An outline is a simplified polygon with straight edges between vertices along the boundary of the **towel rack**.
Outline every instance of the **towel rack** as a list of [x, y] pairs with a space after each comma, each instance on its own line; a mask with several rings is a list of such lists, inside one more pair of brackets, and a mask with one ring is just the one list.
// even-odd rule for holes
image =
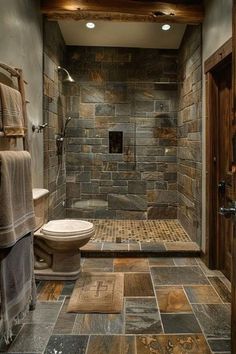
[[[26, 129], [26, 133], [24, 137], [23, 138], [23, 144], [24, 150], [29, 150], [28, 139], [27, 132], [28, 122], [27, 115], [27, 111], [26, 106], [27, 102], [25, 98], [25, 89], [24, 85], [28, 83], [23, 79], [23, 70], [18, 68], [14, 68], [3, 63], [0, 63], [0, 68], [6, 70], [11, 76], [16, 78], [18, 83], [18, 89], [21, 95], [22, 99], [22, 109], [23, 113], [24, 125]], [[4, 133], [0, 132], [0, 136], [4, 136]]]

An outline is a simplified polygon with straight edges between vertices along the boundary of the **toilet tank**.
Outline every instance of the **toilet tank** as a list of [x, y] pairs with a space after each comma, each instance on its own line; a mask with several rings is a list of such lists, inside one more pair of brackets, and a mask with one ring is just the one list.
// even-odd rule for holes
[[41, 227], [47, 222], [47, 210], [48, 196], [49, 192], [47, 189], [35, 188], [33, 190], [33, 200], [34, 204], [35, 218], [36, 226], [34, 231], [38, 230]]

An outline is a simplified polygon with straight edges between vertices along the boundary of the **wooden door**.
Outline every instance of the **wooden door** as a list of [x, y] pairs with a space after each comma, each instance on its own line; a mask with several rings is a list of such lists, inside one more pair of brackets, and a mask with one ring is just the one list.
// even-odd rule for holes
[[221, 210], [223, 214], [217, 213], [216, 227], [217, 235], [217, 267], [230, 281], [231, 279], [232, 248], [234, 223], [233, 219], [228, 211], [228, 207], [232, 205], [233, 201], [232, 164], [233, 158], [232, 139], [230, 138], [232, 135], [233, 109], [232, 96], [232, 57], [231, 55], [224, 59], [213, 73], [217, 89], [217, 101], [216, 142], [216, 179], [217, 177], [216, 185], [217, 189], [216, 208], [217, 211]]
[[[232, 68], [233, 66], [233, 112], [234, 110], [232, 125], [231, 136], [228, 138], [232, 140], [233, 157], [232, 162], [232, 190], [233, 194], [232, 199], [236, 202], [236, 0], [233, 0], [233, 38], [232, 43], [233, 63]], [[232, 266], [231, 289], [232, 293], [231, 314], [231, 323], [232, 329], [231, 328], [232, 349], [232, 353], [235, 354], [236, 352], [236, 215], [233, 216], [234, 220], [233, 242], [232, 249]]]

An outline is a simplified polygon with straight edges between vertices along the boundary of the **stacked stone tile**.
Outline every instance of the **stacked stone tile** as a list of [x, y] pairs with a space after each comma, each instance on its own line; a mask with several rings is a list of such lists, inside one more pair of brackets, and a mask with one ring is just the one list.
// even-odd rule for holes
[[[176, 218], [177, 212], [177, 92], [178, 86], [172, 83], [177, 81], [177, 50], [86, 47], [67, 47], [67, 67], [76, 80], [76, 84], [66, 84], [65, 93], [67, 97], [67, 114], [74, 118], [68, 130], [66, 156], [67, 182], [67, 215], [75, 217], [109, 218], [126, 219], [141, 219]], [[123, 131], [123, 154], [109, 154], [109, 131]], [[82, 200], [95, 200], [103, 200], [107, 202], [106, 207], [100, 208], [76, 208], [76, 202]], [[154, 82], [169, 82], [169, 84], [154, 84]]]

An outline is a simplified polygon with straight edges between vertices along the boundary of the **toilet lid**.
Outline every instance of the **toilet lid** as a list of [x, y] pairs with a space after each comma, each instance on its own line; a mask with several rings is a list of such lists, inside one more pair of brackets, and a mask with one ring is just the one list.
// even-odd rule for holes
[[57, 236], [70, 235], [81, 235], [81, 236], [89, 233], [93, 231], [94, 229], [93, 224], [89, 222], [81, 220], [73, 219], [63, 219], [59, 220], [54, 220], [50, 221], [42, 227], [41, 232], [46, 235], [53, 235]]

